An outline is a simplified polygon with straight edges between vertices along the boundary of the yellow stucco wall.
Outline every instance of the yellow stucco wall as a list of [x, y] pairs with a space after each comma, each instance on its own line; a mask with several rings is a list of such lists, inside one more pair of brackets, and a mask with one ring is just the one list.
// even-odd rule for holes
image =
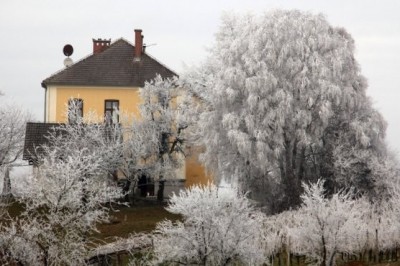
[[55, 89], [53, 88], [49, 88], [50, 96], [48, 97], [50, 101], [48, 104], [49, 108], [49, 113], [47, 122], [67, 122], [67, 108], [68, 100], [72, 98], [78, 98], [83, 100], [83, 114], [84, 118], [89, 112], [94, 112], [102, 119], [104, 112], [104, 108], [105, 100], [119, 100], [119, 107], [121, 112], [131, 114], [138, 116], [139, 112], [138, 106], [141, 102], [140, 97], [139, 88], [125, 87], [85, 87], [63, 86], [59, 86]]
[[[45, 112], [46, 122], [67, 122], [67, 105], [70, 98], [78, 98], [83, 100], [83, 117], [90, 112], [95, 112], [101, 121], [104, 114], [104, 110], [105, 100], [119, 100], [119, 107], [121, 112], [128, 115], [134, 114], [135, 118], [139, 116], [139, 106], [141, 103], [139, 88], [127, 87], [94, 87], [72, 86], [48, 86], [46, 94], [46, 108]], [[192, 154], [184, 159], [185, 161], [181, 168], [177, 170], [177, 178], [186, 178], [185, 187], [189, 187], [196, 184], [201, 184], [205, 185], [213, 179], [206, 175], [204, 168], [197, 159], [198, 150], [194, 149]]]
[[208, 183], [212, 183], [213, 181], [212, 177], [206, 173], [205, 169], [202, 165], [198, 160], [198, 154], [200, 153], [200, 149], [198, 148], [193, 148], [192, 146], [191, 150], [186, 158], [185, 163], [186, 167], [185, 168], [186, 171], [185, 176], [186, 174], [185, 186], [186, 188], [190, 187], [194, 185], [207, 185]]
[[45, 110], [45, 122], [55, 122], [56, 111], [57, 95], [57, 87], [49, 86], [46, 91], [46, 100], [45, 105], [46, 103]]

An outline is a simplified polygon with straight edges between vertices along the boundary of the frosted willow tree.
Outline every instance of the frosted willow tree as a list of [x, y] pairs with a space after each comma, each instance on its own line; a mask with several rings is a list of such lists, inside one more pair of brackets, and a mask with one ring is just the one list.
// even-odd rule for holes
[[373, 109], [365, 92], [367, 84], [354, 57], [354, 41], [344, 29], [332, 27], [323, 16], [297, 11], [278, 11], [266, 12], [260, 16], [247, 15], [243, 16], [231, 15], [225, 16], [208, 59], [203, 66], [188, 74], [185, 81], [189, 89], [199, 98], [204, 108], [199, 117], [198, 139], [204, 144], [205, 151], [201, 158], [216, 177], [235, 178], [243, 188], [252, 192], [252, 197], [264, 203], [272, 211], [279, 211], [300, 204], [301, 182], [306, 180], [315, 181], [323, 175], [327, 180], [327, 187], [331, 186], [330, 193], [346, 185], [353, 185], [362, 192], [369, 192], [377, 186], [375, 181], [384, 178], [372, 168], [381, 163], [378, 157], [386, 152], [382, 141], [385, 131], [385, 123], [379, 113]]

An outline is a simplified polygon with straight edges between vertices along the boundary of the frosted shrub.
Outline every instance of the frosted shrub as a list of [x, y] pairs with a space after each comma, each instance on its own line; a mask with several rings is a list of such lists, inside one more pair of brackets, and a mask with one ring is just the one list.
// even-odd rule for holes
[[262, 264], [265, 258], [263, 244], [262, 231], [264, 215], [253, 208], [247, 197], [234, 190], [221, 192], [215, 185], [203, 187], [196, 186], [173, 196], [167, 210], [173, 213], [182, 215], [183, 222], [163, 221], [157, 225], [154, 244], [155, 248], [155, 254], [159, 262], [166, 262], [180, 264], [219, 265], [229, 265], [237, 262], [254, 265]]
[[310, 258], [315, 258], [320, 265], [334, 265], [337, 252], [346, 252], [351, 253], [361, 251], [359, 249], [365, 242], [363, 231], [363, 222], [361, 218], [366, 208], [366, 202], [361, 199], [355, 201], [351, 192], [338, 192], [329, 197], [325, 196], [324, 181], [320, 179], [318, 182], [310, 185], [303, 184], [305, 192], [301, 197], [303, 202], [301, 207], [297, 213], [297, 219], [289, 232], [289, 236], [291, 239], [291, 248], [295, 253], [305, 255]]

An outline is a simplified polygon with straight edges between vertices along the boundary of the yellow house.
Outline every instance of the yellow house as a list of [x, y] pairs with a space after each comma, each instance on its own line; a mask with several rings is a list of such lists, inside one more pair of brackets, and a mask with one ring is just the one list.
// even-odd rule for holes
[[[139, 114], [138, 106], [141, 102], [139, 88], [144, 87], [145, 82], [154, 79], [158, 73], [164, 78], [176, 76], [174, 72], [146, 53], [141, 30], [135, 30], [135, 46], [121, 38], [111, 43], [111, 40], [93, 39], [93, 53], [78, 62], [67, 66], [62, 70], [47, 78], [41, 83], [45, 91], [44, 123], [63, 123], [70, 122], [66, 114], [66, 107], [72, 104], [79, 105], [79, 115], [84, 116], [89, 112], [94, 112], [99, 115], [104, 114], [105, 119], [118, 119], [118, 111], [135, 115]], [[206, 176], [204, 170], [198, 161], [196, 156], [192, 154], [185, 159], [184, 166], [176, 180], [183, 180], [186, 187], [195, 184], [206, 184], [209, 180]]]
[[129, 113], [138, 113], [138, 106], [140, 102], [139, 88], [144, 86], [144, 83], [153, 79], [158, 73], [164, 78], [176, 76], [176, 74], [153, 58], [144, 52], [143, 37], [140, 30], [135, 30], [135, 47], [124, 39], [120, 39], [112, 43], [111, 40], [93, 39], [93, 54], [65, 68], [59, 72], [49, 77], [42, 82], [42, 86], [45, 90], [45, 122], [68, 122], [66, 115], [66, 107], [72, 98], [81, 103], [83, 117], [88, 111], [94, 111], [100, 114], [108, 115], [113, 115], [113, 110], [122, 110]]

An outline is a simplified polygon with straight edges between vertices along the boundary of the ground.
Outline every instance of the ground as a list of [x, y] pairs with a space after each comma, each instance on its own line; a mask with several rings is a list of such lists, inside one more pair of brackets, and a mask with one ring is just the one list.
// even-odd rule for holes
[[106, 241], [112, 241], [112, 237], [126, 237], [132, 233], [139, 233], [141, 232], [146, 233], [152, 231], [155, 227], [157, 223], [165, 219], [176, 220], [180, 217], [170, 213], [165, 210], [165, 206], [159, 205], [151, 205], [149, 206], [119, 207], [116, 211], [111, 211], [111, 219], [110, 223], [106, 224], [102, 224], [98, 227], [101, 233], [100, 232], [99, 238]]
[[[136, 233], [149, 233], [154, 229], [157, 223], [165, 219], [169, 219], [174, 221], [180, 219], [179, 215], [171, 214], [165, 210], [165, 205], [154, 204], [147, 205], [142, 205], [130, 207], [124, 206], [115, 207], [114, 209], [110, 211], [111, 219], [109, 223], [98, 225], [99, 233], [93, 237], [98, 238], [101, 243], [114, 241], [116, 237], [127, 237], [131, 234]], [[23, 208], [20, 204], [15, 203], [10, 206], [9, 213], [14, 217], [21, 213]], [[352, 261], [345, 264], [341, 264], [340, 266], [367, 266], [364, 262]], [[400, 261], [395, 262], [375, 264], [368, 264], [375, 266], [400, 266]], [[282, 261], [279, 264], [279, 260], [275, 260], [273, 265], [278, 266], [282, 266], [287, 265], [286, 261]], [[113, 265], [126, 265], [123, 263], [115, 263], [116, 258], [113, 258]], [[299, 266], [294, 259], [292, 266]], [[121, 256], [123, 261], [127, 260], [127, 257]], [[300, 266], [304, 265], [301, 261]]]

